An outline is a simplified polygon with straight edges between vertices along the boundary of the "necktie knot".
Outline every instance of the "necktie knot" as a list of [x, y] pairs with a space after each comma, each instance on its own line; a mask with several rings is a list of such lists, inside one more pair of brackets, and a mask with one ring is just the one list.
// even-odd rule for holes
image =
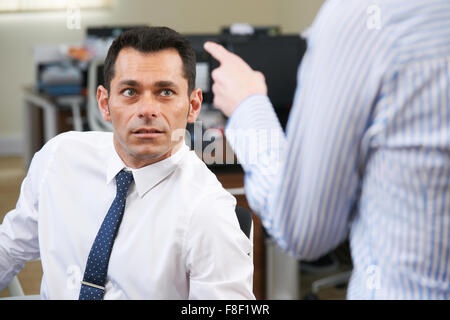
[[117, 190], [117, 194], [125, 197], [131, 184], [133, 180], [133, 176], [131, 172], [127, 172], [124, 170], [122, 170], [117, 174], [116, 178]]

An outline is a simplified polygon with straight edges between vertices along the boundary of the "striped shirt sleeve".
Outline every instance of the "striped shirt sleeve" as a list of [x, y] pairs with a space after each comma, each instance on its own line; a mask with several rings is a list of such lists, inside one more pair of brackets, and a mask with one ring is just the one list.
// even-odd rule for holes
[[[345, 239], [348, 231], [348, 220], [357, 195], [360, 182], [358, 160], [359, 144], [370, 113], [370, 103], [375, 97], [379, 80], [377, 73], [371, 73], [374, 64], [369, 60], [384, 39], [365, 30], [366, 16], [365, 7], [357, 6], [358, 12], [346, 10], [340, 3], [332, 2], [325, 5], [311, 30], [312, 38], [308, 39], [308, 49], [299, 72], [298, 86], [285, 137], [281, 136], [275, 148], [267, 143], [266, 148], [257, 148], [260, 162], [256, 165], [246, 163], [244, 158], [248, 156], [250, 148], [231, 139], [231, 143], [246, 172], [245, 184], [247, 197], [253, 209], [259, 213], [266, 228], [282, 247], [290, 254], [305, 259], [314, 259], [326, 253]], [[256, 96], [245, 100], [230, 117], [226, 132], [228, 137], [234, 137], [233, 131], [246, 128], [254, 130], [256, 134], [272, 135], [268, 132], [280, 127], [268, 98]], [[342, 37], [333, 37], [339, 33]]]

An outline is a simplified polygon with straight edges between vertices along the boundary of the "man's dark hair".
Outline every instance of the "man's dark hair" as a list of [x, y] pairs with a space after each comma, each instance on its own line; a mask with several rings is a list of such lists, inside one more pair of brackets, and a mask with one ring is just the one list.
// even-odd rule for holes
[[104, 85], [109, 93], [111, 81], [114, 76], [114, 70], [115, 62], [120, 51], [125, 48], [132, 48], [144, 53], [150, 53], [172, 48], [177, 50], [183, 62], [183, 76], [188, 80], [188, 95], [195, 89], [196, 65], [196, 59], [195, 52], [188, 40], [177, 32], [167, 27], [140, 27], [125, 31], [116, 38], [111, 45], [106, 56], [104, 66]]

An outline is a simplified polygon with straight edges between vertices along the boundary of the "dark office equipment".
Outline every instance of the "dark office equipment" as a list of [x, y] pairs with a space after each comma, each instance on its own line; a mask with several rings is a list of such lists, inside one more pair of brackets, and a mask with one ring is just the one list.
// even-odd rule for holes
[[244, 207], [236, 206], [235, 210], [240, 226], [241, 229], [248, 238], [251, 238], [252, 218], [252, 215], [250, 211]]
[[205, 52], [203, 48], [203, 44], [207, 41], [212, 41], [216, 42], [220, 41], [220, 35], [218, 34], [184, 34], [183, 36], [190, 42], [193, 48], [196, 53], [198, 62], [199, 61], [209, 61], [209, 55]]
[[145, 25], [136, 25], [132, 26], [128, 25], [123, 25], [125, 26], [108, 26], [92, 27], [88, 27], [86, 33], [87, 37], [104, 38], [115, 38], [121, 34], [123, 32], [134, 28], [141, 27], [145, 27]]
[[[298, 35], [269, 35], [266, 31], [247, 36], [227, 34], [224, 30], [223, 34], [198, 34], [184, 35], [191, 43], [196, 54], [197, 62], [197, 83], [201, 78], [204, 105], [202, 110], [207, 112], [214, 109], [213, 100], [211, 72], [220, 64], [203, 49], [204, 43], [208, 41], [219, 43], [242, 58], [254, 69], [262, 72], [265, 76], [268, 88], [268, 95], [282, 126], [285, 130], [295, 93], [298, 66], [306, 49], [306, 41]], [[217, 163], [207, 165], [215, 170], [221, 167], [241, 170], [239, 163], [225, 165]], [[201, 137], [196, 136], [192, 125], [188, 124], [187, 128], [191, 136], [191, 147], [195, 145], [195, 141]], [[210, 143], [202, 141], [203, 149]]]
[[[219, 35], [186, 35], [186, 37], [191, 43], [196, 52], [197, 60], [199, 63], [209, 61], [209, 73], [214, 69], [218, 67], [219, 63], [203, 50], [203, 44], [207, 41], [212, 41], [217, 42], [223, 45], [228, 49], [241, 57], [254, 69], [262, 72], [265, 76], [268, 88], [268, 95], [274, 107], [283, 128], [285, 129], [290, 110], [292, 105], [296, 86], [297, 72], [298, 66], [306, 49], [306, 41], [298, 35], [285, 35], [271, 36], [264, 34], [257, 34], [250, 36], [242, 36], [226, 34]], [[210, 86], [204, 95], [204, 101], [212, 104], [213, 98], [211, 91], [212, 82], [210, 78]]]
[[97, 74], [97, 85], [105, 85], [104, 82], [104, 64], [100, 64], [96, 66]]
[[[202, 78], [206, 78], [207, 83], [207, 88], [202, 88], [203, 98], [203, 102], [207, 104], [212, 104], [213, 100], [213, 95], [211, 89], [212, 84], [211, 75], [211, 58], [209, 54], [203, 49], [203, 44], [208, 41], [220, 42], [220, 36], [215, 34], [197, 34], [193, 35], [183, 35], [191, 44], [196, 54], [197, 66], [204, 65], [206, 68], [197, 68], [197, 81]], [[202, 71], [205, 74], [201, 74]]]
[[83, 77], [81, 68], [75, 63], [66, 58], [66, 60], [42, 63], [38, 63], [36, 66], [36, 90], [41, 93], [44, 93], [50, 96], [77, 95], [81, 95], [82, 91]]
[[[260, 36], [260, 35], [271, 36], [279, 35], [281, 34], [281, 30], [280, 26], [261, 26], [257, 27], [253, 26], [253, 35]], [[223, 27], [221, 31], [222, 35], [231, 35], [232, 33], [232, 28], [227, 26], [228, 27]]]
[[306, 41], [297, 35], [283, 35], [281, 36], [229, 36], [224, 38], [222, 42], [228, 49], [241, 57], [254, 69], [262, 72], [265, 76], [268, 89], [268, 95], [272, 103], [283, 128], [285, 129], [290, 110], [292, 106], [296, 85], [298, 66], [306, 49]]

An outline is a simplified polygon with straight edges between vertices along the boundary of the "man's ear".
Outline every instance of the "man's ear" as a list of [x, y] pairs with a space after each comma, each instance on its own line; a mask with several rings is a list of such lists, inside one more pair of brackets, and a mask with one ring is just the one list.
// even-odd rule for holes
[[187, 122], [192, 123], [196, 120], [201, 110], [201, 107], [203, 98], [201, 89], [197, 88], [198, 89], [193, 90], [190, 96], [190, 106], [188, 115]]
[[101, 85], [99, 85], [97, 89], [97, 100], [99, 109], [103, 119], [108, 122], [111, 122], [111, 118], [109, 110], [109, 94], [107, 89]]

